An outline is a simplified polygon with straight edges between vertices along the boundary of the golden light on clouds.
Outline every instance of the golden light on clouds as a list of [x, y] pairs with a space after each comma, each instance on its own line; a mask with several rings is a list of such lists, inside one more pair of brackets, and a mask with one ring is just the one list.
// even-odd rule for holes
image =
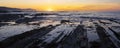
[[105, 11], [110, 10], [120, 10], [120, 0], [9, 0], [11, 1], [7, 0], [0, 0], [0, 6], [3, 6], [17, 8], [30, 8], [42, 11], [76, 11], [74, 10], [79, 11], [102, 11], [105, 10], [103, 11], [107, 10]]

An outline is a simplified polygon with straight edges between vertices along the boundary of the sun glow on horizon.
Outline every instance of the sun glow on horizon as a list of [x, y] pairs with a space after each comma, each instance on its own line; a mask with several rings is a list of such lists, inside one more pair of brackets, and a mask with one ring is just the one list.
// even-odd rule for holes
[[29, 8], [34, 9], [40, 11], [120, 11], [120, 0], [103, 0], [105, 1], [99, 0], [89, 0], [91, 1], [87, 0], [28, 0], [30, 1], [26, 0], [10, 0], [12, 1], [6, 0], [1, 0], [0, 2], [0, 6], [10, 7], [15, 8], [22, 8], [22, 9], [26, 8], [24, 9]]
[[46, 11], [56, 11], [52, 8], [47, 8]]

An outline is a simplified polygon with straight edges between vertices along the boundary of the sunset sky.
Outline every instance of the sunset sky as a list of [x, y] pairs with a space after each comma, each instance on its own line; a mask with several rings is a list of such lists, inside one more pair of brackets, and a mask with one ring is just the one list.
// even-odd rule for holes
[[0, 6], [10, 7], [17, 8], [30, 8], [43, 11], [115, 11], [119, 10], [120, 12], [120, 0], [0, 0]]

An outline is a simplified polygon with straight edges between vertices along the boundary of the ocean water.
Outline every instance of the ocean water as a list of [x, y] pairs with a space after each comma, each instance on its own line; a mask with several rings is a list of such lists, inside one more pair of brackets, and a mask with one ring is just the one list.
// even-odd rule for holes
[[[38, 21], [38, 22], [42, 20], [45, 22], [40, 25], [42, 26], [46, 26], [52, 24], [53, 25], [60, 24], [60, 21], [63, 20], [69, 20], [73, 22], [78, 22], [78, 23], [82, 21], [89, 21], [90, 18], [95, 18], [93, 19], [97, 18], [95, 19], [99, 18], [103, 18], [107, 19], [105, 18], [110, 19], [110, 18], [119, 19], [118, 22], [120, 19], [120, 12], [54, 12], [57, 14], [53, 15], [49, 15], [37, 16], [36, 21], [32, 21], [34, 22]], [[13, 26], [7, 25], [9, 26], [4, 26], [0, 28], [0, 41], [5, 39], [11, 36], [12, 36], [23, 33], [26, 31], [28, 31], [36, 28], [36, 26], [32, 25], [17, 25]], [[92, 34], [97, 35], [95, 33]], [[51, 11], [50, 13], [52, 13]]]
[[[39, 19], [42, 20], [52, 20], [57, 21], [66, 20], [70, 20], [75, 21], [86, 20], [86, 18], [85, 17], [90, 18], [88, 17], [96, 19], [95, 18], [97, 19], [98, 18], [110, 19], [111, 18], [117, 19], [120, 19], [120, 12], [56, 12], [56, 14], [54, 15], [49, 15], [37, 16], [39, 21]], [[83, 18], [84, 16], [84, 19]], [[43, 19], [40, 19], [41, 18]]]

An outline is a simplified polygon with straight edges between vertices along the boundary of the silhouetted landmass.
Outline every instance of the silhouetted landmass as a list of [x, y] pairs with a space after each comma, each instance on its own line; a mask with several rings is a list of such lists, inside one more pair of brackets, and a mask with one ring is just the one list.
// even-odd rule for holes
[[6, 7], [2, 7], [1, 5], [0, 9], [0, 13], [4, 13], [11, 12], [16, 12], [29, 11], [37, 11], [34, 9], [29, 9], [31, 8], [25, 9], [16, 8]]
[[13, 13], [10, 12], [19, 12], [32, 11], [36, 11], [32, 9], [22, 9], [16, 8], [4, 7], [0, 7], [0, 22], [12, 21], [16, 21], [15, 20], [23, 17], [27, 14], [26, 13], [22, 14], [24, 13], [17, 13], [19, 14]]
[[18, 12], [23, 11], [20, 9], [16, 8], [4, 7], [0, 7], [0, 13], [4, 13], [13, 11]]

